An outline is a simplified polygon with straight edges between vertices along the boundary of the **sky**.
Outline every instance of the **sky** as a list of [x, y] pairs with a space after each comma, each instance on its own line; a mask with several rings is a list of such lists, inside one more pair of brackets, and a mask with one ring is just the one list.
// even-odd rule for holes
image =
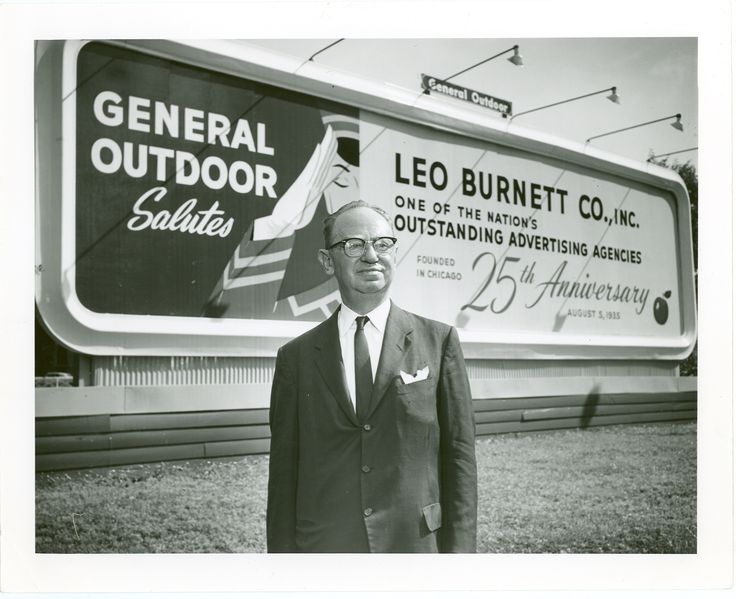
[[[444, 78], [518, 44], [525, 65], [517, 67], [507, 60], [514, 52], [509, 52], [452, 79], [454, 83], [512, 102], [513, 112], [517, 113], [615, 86], [621, 99], [618, 105], [606, 99], [605, 93], [520, 116], [513, 124], [581, 143], [592, 136], [681, 113], [684, 132], [671, 127], [672, 119], [604, 137], [590, 142], [596, 148], [635, 160], [646, 161], [650, 154], [660, 154], [698, 147], [697, 39], [692, 37], [598, 38], [377, 39], [346, 39], [321, 53], [313, 60], [324, 66], [419, 92], [421, 73]], [[337, 39], [263, 39], [242, 41], [284, 54], [305, 59]], [[671, 156], [668, 161], [691, 162], [697, 167], [696, 150]], [[464, 103], [494, 119], [501, 119], [498, 112]], [[446, 102], [461, 102], [447, 96]]]

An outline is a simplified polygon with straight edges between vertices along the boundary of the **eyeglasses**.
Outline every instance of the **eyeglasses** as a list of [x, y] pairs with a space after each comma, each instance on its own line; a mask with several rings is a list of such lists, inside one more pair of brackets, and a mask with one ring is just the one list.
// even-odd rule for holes
[[380, 237], [373, 240], [366, 240], [358, 238], [350, 238], [336, 242], [326, 249], [332, 249], [341, 244], [345, 254], [349, 257], [359, 257], [364, 254], [367, 245], [371, 245], [377, 255], [384, 255], [389, 253], [395, 246], [397, 239], [392, 237]]

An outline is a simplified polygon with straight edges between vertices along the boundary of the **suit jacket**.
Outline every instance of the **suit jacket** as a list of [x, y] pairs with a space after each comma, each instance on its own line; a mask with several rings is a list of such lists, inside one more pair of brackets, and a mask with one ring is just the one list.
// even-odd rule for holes
[[[406, 312], [392, 304], [387, 323], [371, 401], [363, 422], [358, 420], [346, 387], [337, 326], [337, 311], [326, 321], [282, 347], [278, 354], [271, 396], [270, 420], [271, 432], [267, 520], [268, 552], [475, 552], [476, 546], [477, 487], [474, 420], [470, 391], [459, 340], [453, 327]], [[426, 366], [430, 372], [425, 380], [404, 384], [399, 371], [413, 375]]]

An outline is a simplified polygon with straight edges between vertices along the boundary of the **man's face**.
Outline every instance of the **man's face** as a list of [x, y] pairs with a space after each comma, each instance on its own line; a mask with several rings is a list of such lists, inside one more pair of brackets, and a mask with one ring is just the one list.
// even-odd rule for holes
[[[327, 251], [321, 250], [321, 260], [326, 273], [336, 277], [343, 298], [348, 300], [364, 294], [374, 294], [387, 293], [392, 281], [396, 265], [396, 247], [386, 254], [378, 254], [370, 244], [366, 244], [364, 253], [358, 257], [350, 257], [345, 254], [341, 244]], [[380, 237], [392, 237], [393, 233], [389, 223], [379, 214], [372, 209], [360, 207], [344, 212], [334, 223], [330, 245], [349, 238], [359, 238], [365, 240], [374, 240]]]

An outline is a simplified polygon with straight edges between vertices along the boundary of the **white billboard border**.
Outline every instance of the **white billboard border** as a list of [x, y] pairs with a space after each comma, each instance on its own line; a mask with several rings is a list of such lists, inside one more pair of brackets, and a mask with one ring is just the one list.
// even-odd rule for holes
[[[673, 171], [647, 163], [641, 163], [480, 114], [467, 107], [432, 96], [374, 82], [244, 44], [227, 41], [189, 41], [139, 40], [124, 42], [104, 40], [109, 44], [339, 102], [364, 110], [574, 164], [670, 192], [676, 201], [678, 249], [692, 247], [688, 196], [682, 180]], [[74, 280], [76, 184], [76, 87], [77, 58], [82, 48], [93, 40], [60, 41], [62, 56], [61, 159], [61, 228], [53, 230], [59, 237], [39, 243], [37, 264], [44, 264], [37, 277], [37, 304], [45, 325], [54, 336], [74, 350], [93, 355], [176, 355], [273, 356], [280, 345], [312, 327], [314, 323], [247, 319], [101, 314], [86, 309], [75, 294]], [[458, 330], [466, 358], [540, 359], [683, 359], [693, 350], [696, 334], [694, 269], [691, 251], [688, 256], [679, 255], [682, 333], [679, 337], [665, 337], [592, 335], [587, 337], [557, 333], [502, 333], [468, 330]], [[40, 232], [39, 214], [46, 213], [53, 198], [37, 191], [37, 236]], [[57, 264], [49, 264], [42, 245], [59, 248]], [[39, 115], [39, 127], [45, 126], [44, 115]]]

